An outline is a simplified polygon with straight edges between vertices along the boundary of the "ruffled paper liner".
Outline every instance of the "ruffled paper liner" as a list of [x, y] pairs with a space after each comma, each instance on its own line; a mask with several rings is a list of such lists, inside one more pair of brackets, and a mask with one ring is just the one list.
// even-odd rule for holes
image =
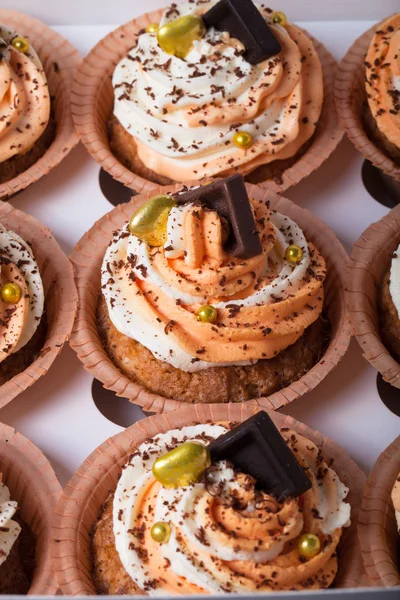
[[71, 88], [76, 69], [80, 66], [81, 59], [76, 49], [63, 37], [40, 21], [25, 14], [12, 10], [0, 9], [0, 22], [27, 38], [40, 57], [48, 82], [50, 93], [53, 99], [52, 106], [55, 112], [56, 132], [54, 140], [43, 156], [32, 166], [14, 178], [0, 185], [0, 199], [6, 199], [29, 186], [60, 163], [63, 159], [78, 142], [78, 137], [74, 129], [71, 113]]
[[[108, 389], [151, 412], [164, 412], [177, 409], [188, 404], [152, 393], [126, 376], [116, 367], [103, 348], [96, 324], [96, 310], [100, 288], [101, 266], [105, 252], [114, 231], [127, 223], [138, 206], [155, 194], [171, 192], [181, 189], [181, 185], [171, 187], [157, 188], [151, 192], [134, 197], [129, 203], [120, 205], [100, 219], [83, 237], [75, 247], [70, 257], [74, 267], [79, 299], [79, 307], [70, 342], [71, 347], [76, 351], [85, 368]], [[345, 305], [344, 281], [347, 256], [342, 246], [333, 233], [327, 226], [311, 213], [269, 190], [262, 189], [258, 186], [246, 184], [249, 196], [258, 200], [271, 202], [271, 208], [289, 216], [304, 230], [307, 239], [315, 244], [326, 260], [328, 273], [324, 284], [326, 305], [332, 329], [329, 346], [320, 361], [300, 379], [270, 396], [248, 401], [251, 404], [274, 410], [291, 402], [317, 386], [338, 364], [347, 350], [352, 335]]]
[[391, 497], [391, 493], [400, 471], [400, 435], [392, 443], [379, 457], [368, 478], [365, 488], [359, 516], [358, 531], [364, 567], [374, 588], [380, 586], [391, 587], [400, 585], [400, 566], [398, 562], [397, 550], [400, 541], [395, 518], [395, 513]]
[[19, 509], [18, 513], [35, 535], [36, 541], [36, 566], [31, 586], [29, 590], [29, 595], [55, 595], [58, 589], [58, 585], [54, 576], [51, 561], [51, 542], [52, 538], [51, 523], [53, 510], [62, 490], [52, 467], [50, 463], [41, 451], [29, 440], [9, 426], [0, 423], [0, 471], [2, 475], [2, 480], [9, 489], [12, 501], [17, 501]]
[[350, 48], [342, 60], [338, 68], [334, 86], [334, 92], [337, 111], [341, 124], [350, 140], [363, 156], [379, 169], [400, 182], [400, 166], [381, 150], [379, 146], [368, 137], [363, 120], [363, 113], [367, 100], [365, 86], [365, 78], [366, 72], [365, 59], [370, 43], [375, 32], [386, 19], [372, 27], [357, 39]]
[[[112, 115], [114, 98], [111, 77], [116, 66], [134, 45], [138, 32], [146, 28], [149, 23], [159, 22], [166, 9], [161, 9], [144, 15], [125, 24], [112, 32], [100, 41], [84, 59], [76, 75], [72, 89], [72, 113], [76, 129], [80, 138], [93, 158], [115, 179], [139, 193], [153, 191], [158, 188], [158, 184], [137, 175], [124, 166], [111, 152], [107, 132], [107, 122]], [[343, 136], [343, 132], [338, 122], [333, 97], [333, 85], [337, 64], [333, 57], [322, 44], [306, 32], [312, 41], [321, 61], [323, 72], [325, 98], [320, 119], [311, 144], [295, 164], [285, 170], [280, 181], [268, 180], [259, 184], [277, 192], [281, 192], [294, 185], [320, 166], [334, 150]]]
[[[229, 421], [240, 422], [250, 417], [258, 411], [257, 407], [230, 404], [226, 405], [192, 405], [178, 411], [144, 419], [103, 443], [84, 462], [66, 486], [54, 512], [52, 554], [54, 571], [63, 595], [85, 595], [96, 593], [91, 578], [90, 532], [110, 491], [115, 489], [123, 467], [134, 449], [148, 438], [169, 430], [200, 423]], [[278, 428], [287, 427], [312, 440], [320, 449], [326, 461], [333, 460], [333, 466], [343, 483], [350, 488], [348, 499], [352, 508], [352, 525], [344, 531], [339, 547], [339, 568], [334, 587], [358, 587], [367, 583], [363, 570], [357, 534], [357, 517], [366, 478], [362, 471], [343, 449], [321, 434], [288, 416], [270, 411], [270, 416]]]
[[379, 328], [378, 299], [378, 292], [385, 273], [389, 267], [391, 258], [400, 243], [400, 205], [393, 209], [390, 213], [364, 231], [355, 244], [352, 250], [348, 265], [347, 288], [347, 301], [350, 317], [355, 334], [364, 356], [374, 368], [380, 372], [384, 380], [400, 390], [400, 365], [392, 356], [381, 340]]
[[4, 227], [17, 233], [25, 242], [30, 244], [42, 278], [45, 295], [45, 315], [47, 326], [46, 339], [39, 355], [27, 368], [0, 386], [0, 409], [34, 383], [46, 373], [60, 352], [64, 344], [69, 338], [73, 325], [77, 307], [77, 295], [72, 266], [68, 259], [49, 230], [42, 224], [32, 217], [14, 208], [8, 202], [0, 203], [0, 222]]

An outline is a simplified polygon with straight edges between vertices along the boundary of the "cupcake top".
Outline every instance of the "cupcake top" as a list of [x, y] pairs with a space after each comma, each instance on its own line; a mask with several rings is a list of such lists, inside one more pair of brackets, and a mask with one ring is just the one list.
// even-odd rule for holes
[[27, 40], [4, 25], [0, 25], [0, 162], [5, 161], [17, 154], [22, 154], [29, 150], [42, 134], [48, 123], [50, 115], [50, 97], [45, 72], [38, 56]]
[[400, 12], [388, 18], [374, 34], [366, 56], [366, 88], [368, 101], [370, 109], [379, 129], [391, 143], [400, 149]]
[[[323, 81], [320, 61], [311, 41], [302, 30], [287, 22], [284, 15], [261, 6], [251, 7], [261, 19], [262, 37], [270, 41], [271, 51], [262, 62], [249, 62], [249, 48], [227, 30], [226, 21], [208, 17], [216, 2], [195, 1], [172, 6], [165, 11], [159, 24], [140, 33], [136, 45], [117, 66], [113, 76], [114, 98], [114, 114], [127, 132], [133, 136], [139, 158], [150, 169], [175, 181], [195, 181], [210, 176], [238, 171], [245, 174], [259, 166], [275, 160], [292, 157], [313, 134], [320, 115], [323, 101]], [[248, 30], [258, 29], [261, 24], [248, 21]], [[250, 19], [250, 11], [247, 7], [245, 19]], [[190, 21], [195, 15], [202, 18]]]
[[[309, 440], [291, 430], [283, 429], [278, 434], [280, 443], [290, 449], [288, 462], [274, 470], [264, 454], [259, 453], [256, 459], [263, 473], [271, 469], [278, 478], [283, 475], [288, 463], [294, 462], [307, 482], [307, 489], [301, 493], [300, 487], [294, 495], [279, 497], [230, 460], [235, 455], [232, 441], [239, 431], [246, 431], [240, 442], [245, 453], [249, 452], [247, 423], [268, 417], [264, 412], [259, 414], [235, 429], [233, 424], [207, 424], [184, 427], [160, 434], [135, 448], [123, 470], [114, 495], [113, 526], [116, 547], [123, 566], [136, 585], [150, 595], [234, 592], [316, 589], [330, 587], [338, 570], [336, 550], [344, 528], [350, 525], [350, 505], [344, 501], [348, 492], [333, 469], [327, 465], [317, 447]], [[199, 458], [204, 452], [203, 471], [199, 470]], [[217, 458], [223, 447], [226, 451], [225, 458]], [[279, 442], [274, 449], [279, 456]], [[254, 467], [249, 460], [249, 470]]]
[[[321, 314], [324, 298], [323, 284], [326, 274], [325, 260], [313, 245], [309, 243], [300, 227], [287, 216], [271, 211], [267, 202], [250, 200], [241, 176], [237, 175], [222, 181], [170, 196], [156, 196], [140, 207], [126, 226], [116, 231], [103, 260], [101, 282], [111, 321], [121, 333], [139, 342], [151, 351], [155, 357], [185, 371], [194, 372], [214, 366], [249, 364], [264, 358], [271, 358], [300, 338], [304, 332]], [[236, 208], [229, 213], [224, 206], [215, 204], [214, 200], [226, 185], [230, 186], [237, 202]]]
[[390, 269], [389, 289], [393, 303], [397, 311], [397, 313], [400, 319], [400, 244], [392, 257]]
[[400, 535], [400, 472], [398, 476], [392, 491], [392, 500], [395, 512], [396, 519], [397, 523], [397, 528]]
[[5, 360], [9, 356], [17, 352], [29, 342], [38, 328], [44, 309], [44, 291], [39, 269], [30, 246], [18, 235], [11, 231], [7, 231], [0, 223], [0, 362]]
[[5, 484], [1, 482], [1, 473], [0, 475], [0, 566], [6, 561], [13, 545], [20, 533], [21, 529], [20, 525], [11, 519], [19, 508], [16, 502], [10, 500], [10, 494], [9, 490]]

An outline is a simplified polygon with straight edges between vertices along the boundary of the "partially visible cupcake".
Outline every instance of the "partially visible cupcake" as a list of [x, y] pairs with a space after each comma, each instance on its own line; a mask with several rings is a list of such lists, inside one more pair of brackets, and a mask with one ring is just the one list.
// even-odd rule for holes
[[33, 218], [3, 202], [0, 206], [0, 408], [7, 403], [45, 374], [61, 350], [71, 331], [76, 309], [76, 293], [71, 265], [49, 230]]
[[348, 136], [358, 150], [376, 167], [399, 182], [400, 179], [400, 12], [374, 25], [354, 42], [339, 65], [335, 82], [335, 97], [338, 116]]
[[0, 463], [1, 467], [0, 486], [0, 594], [10, 595], [54, 595], [57, 591], [57, 585], [51, 566], [50, 554], [51, 532], [51, 518], [53, 509], [61, 493], [61, 487], [48, 460], [32, 442], [10, 427], [0, 423]]
[[[251, 187], [250, 198], [240, 174], [209, 185], [172, 191], [169, 195], [154, 196], [143, 203], [143, 198], [137, 197], [125, 207], [125, 216], [118, 211], [119, 227], [112, 216], [109, 240], [104, 238], [101, 270], [97, 257], [91, 266], [81, 271], [80, 252], [90, 257], [93, 248], [90, 239], [96, 232], [97, 226], [78, 245], [72, 259], [77, 268], [76, 275], [83, 295], [72, 343], [86, 366], [106, 385], [117, 378], [102, 371], [107, 361], [86, 360], [85, 344], [97, 329], [97, 345], [129, 384], [140, 387], [146, 394], [158, 396], [175, 403], [242, 402], [269, 396], [296, 382], [311, 371], [331, 345], [335, 347], [336, 321], [330, 322], [329, 307], [325, 302], [326, 259], [303, 229], [306, 219], [300, 225], [286, 213], [271, 209], [267, 195]], [[97, 282], [101, 271], [101, 285], [96, 306], [91, 306], [94, 296], [86, 297], [82, 276]], [[224, 205], [221, 194], [229, 188], [231, 205]], [[92, 327], [85, 316], [87, 312], [98, 317]], [[341, 249], [339, 244], [335, 255], [340, 261]], [[325, 226], [317, 224], [322, 238]], [[148, 404], [142, 391], [140, 398]], [[88, 253], [84, 248], [87, 242], [90, 248]]]
[[1, 473], [0, 476], [0, 593], [10, 595], [23, 595], [27, 594], [32, 582], [35, 565], [35, 538], [29, 527], [18, 515], [18, 503], [14, 501], [10, 497], [10, 492], [6, 485], [1, 481]]
[[74, 73], [80, 62], [79, 54], [68, 41], [38, 20], [13, 10], [0, 9], [0, 199], [4, 200], [30, 185], [57, 165], [77, 143], [72, 121], [70, 99], [70, 89]]
[[0, 184], [4, 183], [17, 176], [32, 165], [43, 155], [54, 139], [56, 124], [54, 119], [50, 117], [51, 109], [51, 101], [46, 76], [40, 58], [33, 48], [25, 38], [4, 25], [0, 25]]
[[400, 219], [400, 206], [397, 206], [379, 221], [370, 225], [361, 235], [354, 245], [348, 265], [347, 288], [347, 300], [353, 329], [365, 357], [382, 375], [383, 379], [395, 387], [400, 388]]
[[366, 78], [365, 82], [368, 104], [368, 108], [365, 112], [367, 126], [372, 137], [382, 149], [386, 153], [396, 162], [400, 165], [400, 13], [393, 15], [383, 22], [375, 32], [366, 55], [365, 63], [366, 69]]
[[63, 594], [171, 595], [271, 592], [286, 590], [316, 590], [331, 587], [355, 586], [362, 584], [362, 572], [355, 524], [365, 476], [346, 454], [326, 438], [281, 414], [260, 412], [248, 408], [207, 405], [144, 420], [103, 444], [84, 464], [69, 483], [54, 513], [53, 534], [58, 543], [53, 545], [53, 565]]
[[365, 570], [370, 582], [373, 587], [391, 587], [400, 586], [399, 538], [400, 528], [400, 436], [398, 436], [379, 456], [369, 475], [364, 491], [358, 522], [358, 532], [362, 556]]
[[[252, 183], [268, 182], [275, 188], [285, 189], [308, 174], [328, 157], [341, 138], [331, 94], [335, 61], [321, 45], [304, 31], [287, 20], [284, 14], [246, 0], [235, 4], [234, 8], [223, 2], [195, 0], [178, 4], [174, 3], [164, 10], [145, 15], [110, 34], [95, 47], [85, 60], [74, 84], [74, 117], [78, 132], [91, 153], [111, 174], [138, 191], [179, 182], [192, 183], [240, 172]], [[112, 75], [112, 90], [105, 89], [104, 71]], [[309, 152], [308, 160], [300, 158]]]

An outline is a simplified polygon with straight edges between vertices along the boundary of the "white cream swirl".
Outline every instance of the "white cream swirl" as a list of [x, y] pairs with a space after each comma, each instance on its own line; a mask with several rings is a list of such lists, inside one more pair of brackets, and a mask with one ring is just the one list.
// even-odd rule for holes
[[11, 501], [9, 490], [4, 483], [0, 482], [0, 566], [5, 562], [8, 557], [12, 547], [20, 533], [21, 529], [20, 525], [11, 519], [16, 513], [18, 507], [17, 502]]
[[[237, 168], [243, 173], [274, 160], [293, 156], [314, 132], [322, 105], [323, 91], [321, 66], [311, 42], [299, 29], [290, 24], [285, 28], [271, 22], [267, 9], [258, 7], [282, 46], [280, 54], [254, 66], [244, 60], [241, 43], [225, 33], [210, 27], [202, 39], [194, 42], [193, 48], [184, 59], [169, 55], [160, 47], [154, 34], [144, 32], [138, 37], [137, 44], [118, 64], [113, 74], [114, 100], [114, 114], [125, 129], [135, 140], [138, 156], [148, 168], [175, 181], [193, 181]], [[188, 2], [167, 10], [161, 20], [160, 26], [179, 17], [195, 12], [204, 13], [214, 2]], [[233, 142], [234, 131], [244, 130], [252, 135], [253, 145], [247, 152], [237, 148]]]
[[[209, 487], [203, 482], [177, 489], [166, 489], [156, 482], [152, 473], [152, 466], [157, 457], [184, 441], [195, 440], [205, 444], [225, 433], [227, 429], [221, 425], [207, 424], [175, 429], [145, 442], [135, 449], [123, 470], [114, 495], [113, 512], [113, 528], [116, 547], [123, 566], [136, 585], [150, 595], [159, 596], [180, 593], [207, 593], [259, 591], [268, 591], [276, 585], [276, 589], [305, 589], [309, 577], [323, 588], [321, 572], [326, 574], [325, 585], [332, 580], [332, 573], [337, 567], [335, 551], [342, 529], [350, 524], [350, 505], [343, 501], [349, 491], [340, 481], [336, 473], [324, 463], [313, 443], [292, 431], [282, 434], [291, 440], [299, 461], [306, 466], [313, 487], [300, 499], [288, 499], [280, 503], [267, 495], [262, 496], [263, 507], [251, 502], [239, 508], [224, 502], [223, 497], [233, 497], [237, 493], [254, 498], [254, 482], [247, 482], [245, 474], [238, 475], [224, 460], [215, 464], [217, 479], [222, 485], [216, 495], [208, 493]], [[304, 527], [324, 537], [325, 543], [319, 556], [303, 565], [292, 547], [295, 539], [302, 533]], [[153, 543], [148, 533], [153, 524], [161, 521], [171, 524], [170, 540], [162, 544]], [[277, 574], [275, 582], [262, 575], [275, 569]], [[249, 536], [239, 533], [242, 526]], [[215, 497], [222, 499], [214, 504]]]

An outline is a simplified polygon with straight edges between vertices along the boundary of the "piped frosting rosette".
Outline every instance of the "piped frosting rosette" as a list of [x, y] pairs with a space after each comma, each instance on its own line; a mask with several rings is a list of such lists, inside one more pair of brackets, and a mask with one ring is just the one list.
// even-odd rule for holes
[[370, 109], [379, 129], [391, 143], [400, 149], [400, 12], [387, 19], [375, 33], [372, 39], [365, 59], [366, 71], [366, 91]]
[[[38, 265], [28, 244], [18, 235], [11, 231], [7, 231], [0, 223], [0, 359], [0, 363], [12, 354], [16, 353], [28, 343], [36, 332], [42, 317], [44, 308], [44, 291]], [[11, 290], [11, 298], [9, 294]]]
[[5, 26], [0, 24], [0, 162], [6, 161], [13, 156], [28, 151], [43, 133], [48, 123], [50, 115], [50, 96], [47, 84], [47, 79], [40, 60], [33, 48], [24, 40], [27, 45], [27, 50], [23, 52], [14, 47], [15, 40], [21, 40], [17, 33]]
[[[321, 314], [324, 298], [323, 283], [326, 273], [325, 261], [316, 248], [308, 242], [298, 225], [286, 216], [269, 210], [268, 204], [263, 201], [252, 201], [252, 208], [262, 248], [262, 253], [247, 259], [234, 257], [225, 251], [226, 223], [216, 212], [196, 203], [179, 204], [170, 211], [167, 223], [167, 240], [163, 246], [152, 247], [131, 233], [128, 226], [116, 232], [104, 258], [102, 269], [102, 288], [111, 321], [120, 332], [144, 345], [159, 359], [185, 371], [193, 372], [216, 366], [247, 364], [276, 356], [279, 352], [297, 341], [305, 331]], [[218, 313], [215, 322], [209, 323], [198, 320], [199, 308], [211, 304]], [[296, 263], [290, 262], [285, 256], [287, 248], [294, 245], [299, 249], [302, 258]]]
[[[311, 441], [285, 428], [281, 433], [311, 482], [311, 488], [297, 498], [290, 497], [280, 501], [267, 493], [256, 489], [254, 479], [237, 471], [229, 462], [221, 461], [212, 464], [200, 482], [178, 489], [163, 487], [152, 474], [154, 460], [187, 439], [206, 444], [228, 431], [223, 425], [210, 424], [186, 427], [161, 434], [139, 446], [124, 467], [114, 496], [113, 511], [113, 525], [116, 547], [123, 566], [136, 585], [150, 595], [260, 591], [325, 588], [332, 584], [338, 568], [336, 552], [343, 528], [350, 525], [350, 505], [345, 502], [348, 490], [340, 481], [334, 470], [328, 467], [318, 449]], [[304, 533], [316, 535], [321, 543], [319, 551], [306, 559], [299, 552], [299, 539]], [[170, 536], [164, 543], [155, 542], [151, 534], [152, 525], [161, 522], [170, 524]]]
[[10, 493], [6, 485], [1, 482], [1, 473], [0, 475], [0, 566], [6, 561], [13, 545], [20, 533], [21, 529], [20, 525], [12, 519], [18, 508], [17, 502], [10, 500]]
[[[209, 27], [201, 40], [194, 40], [193, 47], [185, 58], [169, 54], [161, 48], [154, 33], [143, 32], [138, 38], [137, 45], [118, 64], [113, 75], [114, 99], [114, 114], [125, 129], [134, 139], [139, 157], [144, 165], [158, 174], [176, 181], [195, 181], [212, 175], [239, 172], [245, 174], [264, 164], [294, 156], [313, 134], [320, 115], [323, 101], [323, 82], [321, 64], [311, 41], [299, 28], [288, 22], [284, 27], [271, 21], [271, 10], [258, 6], [282, 49], [278, 54], [258, 64], [251, 64], [243, 57], [244, 45], [226, 32]], [[203, 14], [215, 3], [197, 1], [173, 6], [164, 13], [159, 27], [191, 13]], [[252, 139], [250, 147], [236, 147], [233, 134], [245, 131]]]

